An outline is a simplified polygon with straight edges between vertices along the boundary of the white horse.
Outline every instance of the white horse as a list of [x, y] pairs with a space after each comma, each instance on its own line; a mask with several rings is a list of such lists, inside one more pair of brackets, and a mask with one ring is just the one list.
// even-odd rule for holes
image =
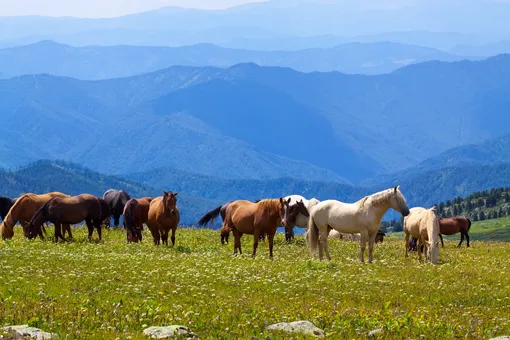
[[342, 233], [352, 234], [361, 233], [360, 250], [360, 259], [363, 263], [367, 240], [369, 244], [369, 262], [373, 262], [373, 248], [378, 230], [383, 216], [391, 207], [406, 217], [410, 213], [405, 198], [400, 191], [398, 186], [366, 197], [355, 203], [350, 204], [332, 200], [324, 201], [318, 204], [311, 210], [310, 215], [308, 233], [308, 242], [313, 257], [319, 247], [319, 259], [322, 260], [323, 256], [323, 249], [326, 253], [327, 259], [331, 260], [328, 247], [328, 240], [329, 228], [336, 230]]
[[417, 238], [417, 247], [420, 261], [422, 261], [422, 249], [421, 245], [424, 245], [426, 253], [426, 257], [432, 264], [437, 264], [439, 253], [439, 221], [435, 213], [435, 207], [428, 209], [418, 207], [410, 209], [410, 214], [404, 218], [404, 230], [405, 234], [406, 258], [408, 255], [410, 237]]
[[330, 230], [328, 237], [333, 239], [337, 239], [341, 240], [343, 239], [347, 239], [351, 241], [355, 241], [359, 242], [361, 240], [361, 236], [359, 233], [351, 234], [347, 234], [341, 233], [336, 230], [332, 229], [333, 230]]
[[284, 220], [284, 225], [285, 229], [286, 239], [288, 241], [294, 238], [294, 234], [293, 230], [295, 226], [300, 228], [307, 229], [309, 222], [309, 212], [311, 208], [318, 204], [320, 201], [314, 198], [308, 200], [303, 197], [299, 195], [291, 195], [284, 198], [286, 200], [290, 199], [289, 208], [285, 213]]

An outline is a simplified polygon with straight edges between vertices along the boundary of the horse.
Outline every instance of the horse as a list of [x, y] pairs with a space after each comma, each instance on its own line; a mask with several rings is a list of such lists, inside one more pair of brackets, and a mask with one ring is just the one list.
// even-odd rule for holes
[[123, 190], [118, 190], [110, 189], [104, 193], [103, 198], [108, 204], [110, 208], [111, 214], [114, 219], [114, 225], [115, 227], [119, 226], [120, 217], [123, 213], [125, 205], [131, 198], [127, 192]]
[[[3, 239], [11, 239], [14, 235], [14, 227], [18, 221], [23, 225], [24, 235], [28, 238], [28, 230], [26, 225], [40, 208], [52, 198], [57, 197], [69, 197], [68, 195], [58, 192], [53, 192], [40, 195], [31, 193], [25, 194], [18, 198], [11, 208], [0, 226], [0, 231]], [[70, 233], [70, 226], [66, 225], [65, 227]], [[42, 238], [42, 233], [40, 235]]]
[[409, 241], [410, 237], [416, 238], [418, 241], [417, 247], [420, 261], [422, 261], [422, 254], [425, 249], [427, 259], [433, 264], [437, 264], [439, 253], [439, 221], [435, 213], [436, 208], [426, 209], [421, 207], [411, 208], [409, 215], [404, 218], [405, 248], [405, 255], [407, 258], [410, 243]]
[[[328, 237], [331, 238], [337, 238], [341, 240], [341, 239], [346, 238], [350, 240], [351, 241], [355, 241], [359, 242], [361, 239], [361, 234], [358, 233], [354, 234], [344, 234], [332, 229], [329, 233]], [[380, 243], [382, 243], [384, 238], [386, 235], [383, 231], [379, 230], [378, 231], [375, 238], [375, 244]]]
[[[213, 223], [220, 214], [224, 222], [225, 218], [226, 212], [228, 205], [233, 202], [231, 201], [223, 204], [224, 205], [219, 206], [208, 212], [203, 216], [200, 219], [197, 224], [201, 227], [205, 227], [209, 224]], [[220, 232], [221, 238], [221, 244], [229, 243], [229, 238], [230, 232]], [[259, 240], [265, 240], [265, 234], [261, 232]], [[258, 201], [254, 202], [257, 203]]]
[[260, 234], [266, 233], [269, 241], [269, 248], [270, 258], [273, 259], [273, 250], [274, 238], [277, 228], [283, 221], [284, 217], [289, 205], [290, 200], [285, 200], [281, 199], [265, 199], [255, 203], [244, 200], [240, 200], [232, 202], [228, 205], [221, 232], [228, 232], [233, 231], [235, 239], [234, 248], [234, 255], [239, 249], [239, 253], [242, 254], [241, 243], [240, 241], [243, 234], [247, 234], [254, 235], [254, 241], [252, 257], [255, 257], [258, 245]]
[[354, 203], [350, 204], [334, 200], [322, 201], [312, 208], [310, 215], [308, 233], [308, 242], [312, 256], [315, 255], [317, 248], [319, 249], [319, 259], [322, 260], [324, 249], [329, 262], [331, 259], [328, 247], [328, 237], [330, 229], [336, 230], [342, 233], [352, 234], [357, 233], [361, 233], [360, 248], [360, 261], [364, 263], [364, 254], [367, 240], [369, 244], [369, 263], [373, 262], [373, 248], [376, 236], [384, 214], [391, 208], [397, 211], [405, 217], [410, 213], [404, 196], [400, 191], [398, 185], [396, 187], [382, 191], [366, 197]]
[[459, 216], [451, 218], [439, 218], [440, 232], [439, 236], [443, 249], [444, 247], [444, 243], [442, 235], [453, 235], [460, 232], [461, 234], [461, 238], [460, 242], [457, 247], [460, 248], [465, 237], [468, 249], [470, 246], [469, 239], [469, 235], [468, 233], [472, 224], [470, 218], [463, 216]]
[[286, 241], [294, 240], [294, 227], [296, 226], [300, 228], [306, 229], [308, 228], [309, 218], [310, 217], [309, 212], [311, 208], [318, 204], [320, 201], [314, 198], [308, 200], [301, 196], [297, 195], [293, 195], [283, 198], [286, 200], [290, 199], [289, 209], [286, 214], [284, 222]]
[[383, 243], [384, 238], [386, 235], [382, 230], [378, 230], [377, 235], [376, 233], [375, 244], [379, 243]]
[[128, 242], [135, 242], [142, 241], [143, 224], [147, 222], [150, 203], [153, 199], [150, 197], [144, 197], [146, 198], [134, 199], [130, 199], [126, 204], [123, 212], [124, 216], [124, 227], [127, 234], [127, 238]]
[[175, 233], [180, 221], [180, 212], [177, 206], [177, 193], [168, 192], [164, 191], [164, 196], [155, 198], [150, 203], [148, 215], [147, 225], [152, 234], [156, 246], [160, 245], [161, 240], [166, 245], [168, 245], [168, 234], [170, 230], [172, 230], [172, 234], [171, 238], [172, 246], [175, 246]]
[[48, 222], [52, 222], [55, 226], [55, 242], [58, 242], [59, 238], [66, 241], [61, 232], [61, 224], [76, 224], [85, 220], [89, 233], [88, 238], [91, 240], [94, 228], [96, 228], [99, 236], [99, 240], [101, 240], [101, 221], [102, 213], [101, 204], [96, 196], [87, 194], [83, 194], [72, 197], [55, 197], [51, 199], [40, 208], [32, 218], [27, 226], [29, 233], [29, 238], [32, 239], [41, 233], [43, 223]]
[[0, 197], [0, 217], [2, 220], [3, 221], [7, 215], [9, 211], [14, 204], [17, 199], [12, 199], [8, 197]]

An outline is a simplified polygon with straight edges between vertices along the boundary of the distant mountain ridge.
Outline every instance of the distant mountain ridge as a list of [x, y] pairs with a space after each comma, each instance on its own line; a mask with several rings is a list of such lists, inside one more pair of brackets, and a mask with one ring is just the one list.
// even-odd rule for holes
[[453, 61], [460, 60], [465, 58], [428, 48], [387, 42], [366, 44], [354, 43], [340, 45], [327, 49], [309, 49], [297, 51], [255, 51], [225, 48], [209, 44], [178, 47], [120, 46], [96, 46], [74, 47], [49, 41], [43, 41], [30, 45], [0, 49], [0, 73], [12, 76], [46, 73], [54, 75], [93, 80], [126, 77], [154, 71], [172, 66], [205, 66], [228, 67], [241, 63], [253, 62], [261, 66], [276, 66], [289, 67], [301, 72], [323, 71], [321, 72], [338, 71], [345, 73], [376, 74], [388, 73], [409, 64], [432, 60]]

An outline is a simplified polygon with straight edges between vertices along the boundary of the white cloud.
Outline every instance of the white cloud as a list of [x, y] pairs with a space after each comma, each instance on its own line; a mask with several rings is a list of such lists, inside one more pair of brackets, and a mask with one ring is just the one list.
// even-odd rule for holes
[[251, 2], [262, 1], [260, 0], [0, 0], [0, 16], [34, 15], [57, 16], [96, 17], [112, 17], [154, 9], [167, 6], [176, 6], [192, 8], [215, 9], [227, 8], [233, 6]]

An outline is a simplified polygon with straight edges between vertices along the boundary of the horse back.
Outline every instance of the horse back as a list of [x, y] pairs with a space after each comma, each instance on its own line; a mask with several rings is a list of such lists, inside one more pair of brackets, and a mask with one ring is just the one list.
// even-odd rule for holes
[[460, 217], [446, 218], [440, 219], [439, 221], [440, 233], [446, 235], [452, 235], [460, 232], [461, 231], [467, 231], [470, 224], [468, 218], [461, 216]]

